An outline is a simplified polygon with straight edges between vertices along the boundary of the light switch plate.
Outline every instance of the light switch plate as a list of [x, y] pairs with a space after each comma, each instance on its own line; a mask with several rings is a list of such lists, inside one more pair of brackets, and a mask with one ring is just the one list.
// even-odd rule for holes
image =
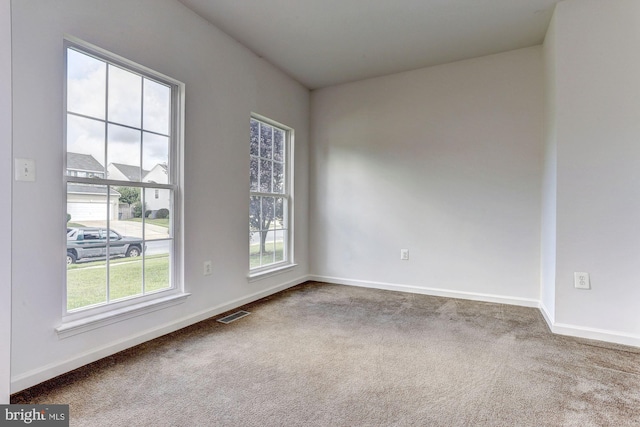
[[15, 181], [28, 181], [32, 182], [36, 180], [35, 160], [31, 159], [26, 159], [16, 158], [14, 167], [15, 171]]

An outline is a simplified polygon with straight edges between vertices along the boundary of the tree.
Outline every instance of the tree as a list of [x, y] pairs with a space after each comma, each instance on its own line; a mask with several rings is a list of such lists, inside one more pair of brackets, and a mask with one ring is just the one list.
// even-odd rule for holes
[[136, 187], [117, 187], [116, 190], [120, 195], [119, 199], [120, 203], [126, 203], [129, 207], [136, 202], [140, 201], [140, 188]]
[[266, 240], [268, 233], [276, 222], [282, 223], [284, 217], [283, 213], [284, 197], [279, 197], [252, 196], [250, 202], [250, 213], [249, 217], [250, 227], [250, 238], [255, 232], [260, 233], [260, 245], [262, 253], [266, 253]]
[[[114, 189], [120, 193], [119, 202], [123, 204], [127, 204], [129, 209], [129, 214], [124, 216], [124, 219], [130, 218], [131, 214], [136, 218], [135, 211], [135, 205], [140, 203], [140, 188], [136, 187], [117, 187]], [[132, 209], [132, 205], [134, 205], [133, 212]]]

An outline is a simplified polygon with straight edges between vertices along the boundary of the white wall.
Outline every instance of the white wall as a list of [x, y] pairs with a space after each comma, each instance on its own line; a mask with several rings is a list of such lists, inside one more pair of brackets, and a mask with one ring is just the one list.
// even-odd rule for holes
[[3, 200], [3, 206], [0, 210], [0, 233], [3, 237], [0, 241], [0, 404], [9, 403], [10, 385], [11, 329], [11, 229], [12, 207], [11, 203], [12, 171], [11, 126], [11, 33], [10, 0], [0, 0], [0, 160], [0, 200]]
[[[13, 197], [14, 215], [13, 232], [13, 354], [12, 376], [14, 392], [113, 352], [302, 281], [308, 274], [307, 233], [308, 180], [307, 176], [309, 97], [307, 90], [174, 0], [93, 0], [17, 0], [12, 3], [14, 92], [13, 104], [14, 156], [36, 159], [38, 181], [34, 183], [15, 183]], [[64, 272], [64, 231], [60, 226], [64, 209], [62, 124], [63, 112], [63, 36], [67, 33], [186, 83], [186, 130], [184, 173], [185, 235], [185, 289], [192, 294], [185, 303], [60, 340], [53, 329], [60, 325], [63, 304]], [[264, 115], [294, 128], [296, 132], [296, 269], [249, 284], [247, 279], [249, 242], [247, 226], [249, 175], [249, 119], [251, 111]], [[204, 260], [213, 260], [213, 275], [204, 277], [201, 271]]]
[[[543, 68], [541, 47], [521, 50], [327, 88], [312, 92], [311, 248], [312, 272], [317, 277], [336, 282], [535, 305], [539, 298], [539, 275], [543, 118]], [[400, 248], [410, 249], [410, 261], [400, 261]]]
[[[555, 129], [557, 140], [557, 250], [555, 331], [606, 339], [640, 345], [640, 225], [640, 3], [636, 0], [569, 0], [558, 4], [555, 13], [556, 84]], [[576, 270], [590, 273], [592, 290], [578, 290], [573, 288], [573, 274]]]

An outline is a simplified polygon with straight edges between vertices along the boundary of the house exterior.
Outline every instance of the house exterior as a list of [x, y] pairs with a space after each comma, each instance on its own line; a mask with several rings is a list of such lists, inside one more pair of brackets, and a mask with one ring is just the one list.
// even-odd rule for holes
[[[151, 211], [150, 217], [154, 217], [158, 210], [163, 209], [170, 209], [170, 190], [157, 188], [147, 188], [145, 191], [145, 197], [146, 209]], [[168, 168], [166, 164], [158, 164], [146, 174], [143, 179], [144, 182], [164, 184], [168, 183]]]
[[[118, 218], [118, 203], [121, 194], [112, 189], [111, 194], [107, 194], [107, 187], [102, 185], [80, 184], [67, 184], [67, 212], [71, 217], [71, 221], [75, 223], [86, 221], [106, 221], [108, 218], [113, 220]], [[104, 167], [92, 156], [87, 154], [73, 153], [68, 153], [67, 158], [67, 175], [92, 178], [91, 177], [101, 178], [104, 177]]]
[[[111, 179], [123, 181], [156, 183], [161, 184], [168, 184], [168, 166], [165, 164], [157, 164], [150, 170], [145, 170], [137, 166], [118, 163], [110, 163], [107, 168], [107, 176]], [[158, 188], [147, 188], [144, 190], [145, 212], [149, 212], [148, 217], [155, 218], [157, 211], [164, 208], [170, 210], [170, 190]], [[120, 219], [132, 218], [132, 207], [126, 204], [119, 205]]]
[[138, 166], [134, 166], [126, 164], [116, 163], [110, 163], [107, 168], [107, 176], [109, 179], [125, 181], [140, 182], [142, 179], [149, 171], [142, 169]]

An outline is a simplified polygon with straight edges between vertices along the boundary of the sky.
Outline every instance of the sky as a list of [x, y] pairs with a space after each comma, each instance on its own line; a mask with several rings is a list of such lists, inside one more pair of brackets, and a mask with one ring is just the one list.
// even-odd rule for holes
[[[169, 163], [169, 144], [171, 91], [170, 87], [74, 50], [68, 48], [67, 63], [67, 111], [87, 117], [82, 117], [72, 114], [67, 114], [67, 151], [91, 155], [100, 163], [105, 166], [111, 163], [120, 163], [137, 166], [149, 171], [159, 163]], [[109, 123], [105, 126], [106, 119]]]

